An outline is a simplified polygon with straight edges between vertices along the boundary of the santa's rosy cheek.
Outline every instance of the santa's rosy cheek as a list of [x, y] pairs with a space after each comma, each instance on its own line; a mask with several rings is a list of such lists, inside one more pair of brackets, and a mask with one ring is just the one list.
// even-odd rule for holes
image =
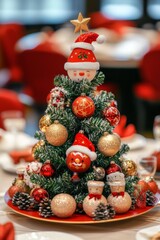
[[92, 75], [88, 74], [87, 73], [87, 77], [90, 77]]
[[76, 76], [77, 76], [77, 73], [75, 71], [73, 75]]

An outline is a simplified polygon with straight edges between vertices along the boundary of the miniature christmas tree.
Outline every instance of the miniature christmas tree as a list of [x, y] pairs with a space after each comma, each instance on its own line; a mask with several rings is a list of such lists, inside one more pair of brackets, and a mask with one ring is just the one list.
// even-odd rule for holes
[[[41, 207], [44, 200], [47, 202], [47, 209], [51, 210], [48, 205], [51, 201], [51, 208], [54, 215], [62, 218], [71, 216], [76, 212], [80, 211], [96, 218], [96, 213], [100, 211], [99, 206], [103, 205], [105, 209], [112, 209], [119, 213], [127, 212], [133, 205], [132, 199], [134, 195], [135, 189], [138, 179], [135, 163], [131, 160], [125, 160], [124, 155], [130, 148], [125, 144], [121, 144], [121, 138], [113, 131], [120, 119], [120, 114], [118, 110], [114, 95], [110, 92], [103, 91], [97, 92], [96, 88], [104, 83], [105, 77], [102, 72], [97, 72], [100, 67], [93, 52], [94, 48], [91, 42], [103, 43], [104, 37], [92, 32], [88, 32], [79, 35], [72, 46], [72, 51], [64, 67], [66, 69], [68, 76], [58, 75], [54, 80], [54, 87], [49, 94], [47, 98], [47, 107], [43, 117], [39, 120], [39, 129], [34, 136], [39, 140], [33, 147], [32, 152], [35, 160], [29, 164], [25, 170], [23, 180], [28, 187], [30, 194]], [[89, 19], [79, 14], [78, 20], [71, 21], [76, 27], [75, 31], [88, 30], [87, 25]], [[92, 200], [92, 210], [89, 206]], [[53, 215], [48, 213], [44, 217]], [[106, 219], [106, 213], [103, 218]]]

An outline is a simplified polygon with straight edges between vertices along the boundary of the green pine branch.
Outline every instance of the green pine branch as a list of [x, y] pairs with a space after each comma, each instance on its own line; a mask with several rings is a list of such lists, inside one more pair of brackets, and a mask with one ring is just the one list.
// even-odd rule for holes
[[109, 122], [105, 120], [104, 119], [91, 117], [92, 118], [85, 119], [81, 121], [81, 129], [82, 129], [88, 134], [89, 138], [94, 144], [97, 143], [98, 140], [103, 134], [105, 132], [111, 133], [113, 128], [114, 127], [110, 126]]

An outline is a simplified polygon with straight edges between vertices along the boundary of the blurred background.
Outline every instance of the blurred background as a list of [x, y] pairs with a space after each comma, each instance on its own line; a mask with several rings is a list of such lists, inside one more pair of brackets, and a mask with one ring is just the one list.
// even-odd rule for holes
[[[89, 24], [90, 30], [94, 30], [98, 33], [106, 35], [107, 40], [104, 46], [95, 46], [95, 53], [103, 71], [106, 76], [104, 89], [111, 91], [115, 94], [121, 114], [126, 115], [128, 123], [132, 123], [136, 126], [137, 132], [147, 135], [152, 135], [153, 122], [154, 116], [160, 114], [160, 48], [160, 0], [80, 0], [60, 0], [56, 1], [50, 0], [0, 0], [0, 92], [4, 93], [2, 97], [0, 105], [6, 101], [3, 97], [8, 96], [13, 92], [17, 94], [18, 99], [25, 107], [27, 119], [27, 130], [29, 134], [33, 134], [38, 125], [38, 120], [45, 112], [47, 95], [53, 86], [53, 77], [57, 74], [66, 74], [63, 67], [69, 53], [69, 47], [75, 38], [74, 29], [70, 22], [71, 19], [77, 19], [79, 11], [85, 17], [91, 17]], [[13, 104], [11, 99], [9, 105], [12, 110]]]

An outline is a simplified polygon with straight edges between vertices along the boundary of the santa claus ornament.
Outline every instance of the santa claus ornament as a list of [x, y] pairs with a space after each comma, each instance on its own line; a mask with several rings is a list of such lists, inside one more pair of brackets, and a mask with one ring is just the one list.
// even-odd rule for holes
[[72, 181], [76, 181], [75, 182], [80, 180], [78, 176], [78, 173], [86, 172], [89, 168], [91, 164], [91, 161], [93, 161], [96, 159], [97, 155], [95, 152], [95, 148], [91, 141], [81, 132], [80, 132], [76, 134], [75, 139], [72, 146], [71, 147], [67, 149], [66, 154], [67, 158], [66, 159], [66, 163], [69, 169], [74, 173], [72, 177]]
[[92, 42], [95, 41], [98, 43], [103, 43], [105, 39], [106, 38], [102, 35], [98, 35], [97, 33], [92, 32], [88, 32], [88, 33], [81, 34], [72, 45], [71, 48], [72, 51], [67, 61], [64, 66], [65, 70], [67, 70], [68, 75], [70, 79], [76, 82], [79, 82], [83, 80], [83, 79], [87, 79], [88, 81], [92, 81], [96, 74], [96, 72], [100, 67], [99, 61], [98, 63], [93, 52], [94, 50], [94, 46], [93, 48]]

